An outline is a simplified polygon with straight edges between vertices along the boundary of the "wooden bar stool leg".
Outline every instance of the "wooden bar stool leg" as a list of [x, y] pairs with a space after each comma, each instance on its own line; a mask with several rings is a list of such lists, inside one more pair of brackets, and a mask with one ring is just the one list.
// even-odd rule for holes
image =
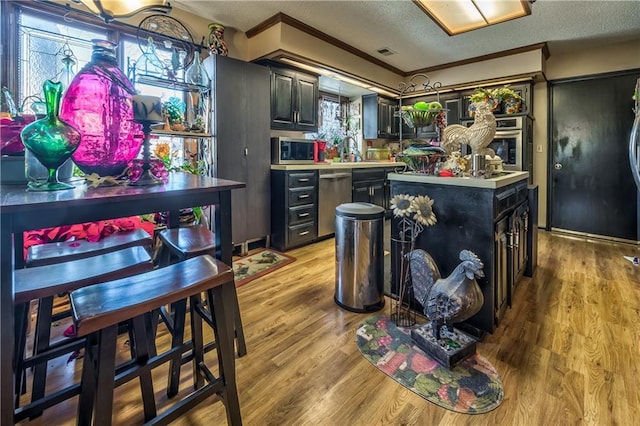
[[91, 404], [94, 409], [95, 417], [94, 426], [110, 426], [112, 417], [113, 404], [114, 380], [117, 336], [118, 324], [105, 328], [98, 332], [98, 349], [96, 355], [96, 363], [95, 378], [96, 376], [95, 396]]
[[234, 335], [234, 315], [229, 309], [225, 309], [223, 300], [232, 300], [235, 289], [233, 281], [230, 283], [215, 287], [209, 291], [210, 299], [213, 303], [211, 307], [211, 313], [216, 325], [215, 329], [220, 369], [220, 374], [224, 376], [225, 387], [224, 398], [226, 407], [227, 421], [229, 425], [241, 425], [242, 423], [235, 376]]
[[237, 353], [239, 357], [241, 357], [247, 354], [247, 350], [246, 345], [243, 328], [239, 305], [237, 294], [237, 291], [234, 283], [234, 302], [235, 306], [234, 309], [235, 339], [236, 337]]
[[[132, 355], [139, 365], [148, 362], [150, 356], [149, 332], [151, 331], [147, 326], [147, 322], [144, 316], [138, 316], [131, 321], [133, 330], [132, 349], [133, 347]], [[151, 371], [150, 370], [142, 370], [139, 377], [144, 410], [145, 422], [150, 420], [157, 415], [153, 386]]]
[[15, 340], [16, 338], [14, 355], [15, 375], [15, 408], [20, 407], [20, 397], [26, 390], [25, 384], [26, 378], [26, 373], [24, 367], [24, 360], [27, 332], [27, 323], [29, 319], [29, 303], [17, 304], [14, 311], [15, 319]]
[[[186, 320], [186, 307], [187, 299], [172, 304], [172, 313], [173, 321], [169, 326], [172, 336], [171, 348], [175, 348], [182, 345], [184, 341], [184, 331]], [[169, 380], [167, 388], [167, 396], [171, 398], [177, 394], [179, 390], [180, 370], [182, 363], [182, 353], [178, 351], [174, 357], [170, 360], [169, 367]]]
[[193, 353], [193, 374], [194, 386], [196, 390], [201, 388], [204, 384], [205, 379], [199, 367], [204, 361], [204, 340], [201, 316], [196, 311], [197, 307], [201, 307], [202, 300], [199, 294], [190, 297], [190, 305], [191, 309], [190, 322], [192, 335]]
[[[38, 310], [35, 330], [34, 333], [34, 347], [33, 351], [34, 355], [40, 354], [48, 349], [50, 344], [51, 325], [53, 305], [53, 296], [40, 298], [38, 305]], [[34, 367], [33, 373], [32, 396], [31, 401], [34, 402], [44, 397], [45, 393], [47, 366], [47, 360], [37, 363]], [[31, 419], [35, 418], [41, 415], [43, 411], [37, 411]]]

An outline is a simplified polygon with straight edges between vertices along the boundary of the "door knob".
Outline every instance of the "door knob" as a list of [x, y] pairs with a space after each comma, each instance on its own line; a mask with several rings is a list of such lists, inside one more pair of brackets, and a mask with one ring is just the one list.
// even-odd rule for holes
[[557, 170], [561, 170], [562, 168], [563, 167], [561, 163], [556, 163], [555, 162], [554, 167]]

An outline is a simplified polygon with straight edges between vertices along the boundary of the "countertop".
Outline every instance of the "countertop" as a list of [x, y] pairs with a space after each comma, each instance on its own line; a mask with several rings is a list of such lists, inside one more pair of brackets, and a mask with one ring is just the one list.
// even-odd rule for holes
[[465, 177], [441, 177], [410, 172], [404, 173], [390, 173], [387, 178], [392, 181], [412, 182], [416, 183], [435, 184], [470, 187], [497, 189], [522, 180], [527, 180], [529, 173], [525, 171], [506, 171], [503, 175], [485, 179]]
[[403, 162], [398, 162], [382, 161], [378, 162], [374, 161], [368, 161], [364, 162], [346, 162], [342, 163], [338, 162], [333, 162], [309, 164], [283, 165], [271, 165], [271, 170], [299, 171], [300, 170], [314, 170], [331, 169], [342, 168], [346, 169], [363, 168], [400, 168], [404, 169], [407, 165]]

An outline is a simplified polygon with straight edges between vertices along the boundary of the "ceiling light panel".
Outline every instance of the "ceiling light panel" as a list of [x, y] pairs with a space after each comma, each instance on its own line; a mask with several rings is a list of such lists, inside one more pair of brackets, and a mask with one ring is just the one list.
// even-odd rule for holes
[[449, 35], [454, 35], [524, 16], [530, 14], [530, 9], [526, 0], [413, 0], [418, 6]]

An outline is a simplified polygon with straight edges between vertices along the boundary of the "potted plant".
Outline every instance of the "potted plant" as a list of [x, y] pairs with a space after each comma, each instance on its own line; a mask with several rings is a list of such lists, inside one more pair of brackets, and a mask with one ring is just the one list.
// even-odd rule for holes
[[[484, 101], [488, 103], [491, 107], [492, 111], [497, 112], [498, 108], [500, 107], [501, 103], [493, 89], [486, 89], [481, 87], [477, 87], [472, 94], [468, 97], [471, 103], [480, 102]], [[469, 110], [470, 116], [474, 116], [474, 112], [472, 109]]]
[[502, 105], [503, 112], [506, 114], [514, 114], [520, 112], [523, 98], [517, 92], [505, 85], [505, 86], [498, 88], [494, 89], [495, 96], [499, 99]]

